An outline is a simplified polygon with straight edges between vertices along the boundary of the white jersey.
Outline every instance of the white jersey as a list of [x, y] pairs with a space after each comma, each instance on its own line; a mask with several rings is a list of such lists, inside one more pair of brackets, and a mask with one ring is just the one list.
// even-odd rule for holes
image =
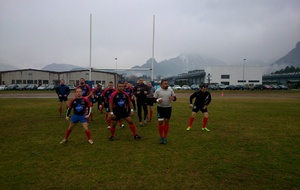
[[174, 91], [171, 88], [165, 89], [160, 88], [155, 91], [154, 96], [156, 98], [161, 98], [162, 100], [162, 102], [161, 103], [157, 103], [157, 106], [160, 107], [171, 107], [171, 101], [169, 97], [171, 96], [175, 96], [175, 95]]

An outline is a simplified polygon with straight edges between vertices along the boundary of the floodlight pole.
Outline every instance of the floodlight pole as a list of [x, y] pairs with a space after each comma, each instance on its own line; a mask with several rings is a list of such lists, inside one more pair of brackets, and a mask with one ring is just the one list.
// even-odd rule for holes
[[91, 73], [92, 67], [91, 68], [92, 56], [92, 14], [90, 14], [90, 48], [89, 63], [89, 81], [93, 80], [92, 79]]
[[245, 69], [245, 63], [246, 59], [242, 60], [244, 61], [243, 68], [243, 86], [244, 88], [244, 84], [245, 80], [244, 82]]
[[155, 30], [155, 15], [153, 15], [153, 34], [152, 49], [152, 73], [151, 78], [153, 82], [154, 80], [154, 44]]

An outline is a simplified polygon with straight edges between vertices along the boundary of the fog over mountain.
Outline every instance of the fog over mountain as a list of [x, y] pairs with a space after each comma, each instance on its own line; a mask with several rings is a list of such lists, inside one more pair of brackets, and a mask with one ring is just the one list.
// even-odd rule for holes
[[279, 59], [275, 62], [270, 65], [269, 69], [269, 73], [272, 72], [282, 69], [283, 69], [288, 66], [291, 67], [289, 66], [299, 67], [300, 69], [300, 43], [299, 41], [296, 45], [296, 47], [289, 52], [284, 56]]
[[16, 67], [11, 65], [0, 62], [0, 71], [4, 71], [13, 70], [20, 69]]
[[[168, 59], [158, 62], [154, 59], [154, 77], [160, 76], [165, 77], [177, 75], [182, 73], [186, 73], [189, 71], [199, 69], [204, 69], [209, 66], [216, 66], [237, 65], [235, 64], [228, 64], [223, 61], [213, 57], [204, 55], [200, 55], [195, 53], [191, 53], [185, 52], [176, 57]], [[300, 67], [300, 42], [298, 42], [295, 48], [282, 57], [276, 61], [270, 63], [259, 60], [246, 60], [246, 65], [258, 65], [263, 66], [265, 75], [278, 70], [283, 69], [288, 66]], [[151, 58], [139, 67], [139, 65], [132, 67], [132, 71], [116, 71], [120, 74], [128, 76], [133, 75], [140, 76], [144, 75], [151, 76], [152, 74], [151, 67], [152, 69], [152, 58]], [[42, 68], [42, 70], [53, 71], [69, 71], [74, 70], [89, 69], [71, 64], [66, 64], [52, 63]], [[2, 61], [0, 64], [0, 71], [15, 70], [19, 68], [6, 64]], [[142, 68], [147, 68], [150, 70], [143, 71], [139, 70]], [[115, 71], [109, 70], [113, 72]], [[241, 62], [242, 65], [242, 59]]]
[[[165, 77], [177, 75], [181, 73], [186, 73], [189, 71], [199, 69], [203, 69], [208, 66], [222, 66], [226, 65], [226, 63], [218, 59], [206, 56], [201, 56], [197, 54], [191, 53], [183, 53], [177, 57], [166, 60], [157, 63], [154, 59], [154, 77], [161, 76]], [[146, 62], [146, 63], [141, 66], [136, 66], [133, 68], [152, 68], [152, 58]], [[145, 74], [151, 76], [151, 74], [146, 74], [151, 72], [150, 71], [146, 72], [139, 72], [139, 76]], [[137, 72], [128, 72], [128, 74], [132, 74]]]
[[76, 66], [71, 64], [61, 64], [54, 63], [50, 64], [41, 69], [41, 70], [54, 71], [68, 71], [76, 69], [84, 69], [86, 68]]

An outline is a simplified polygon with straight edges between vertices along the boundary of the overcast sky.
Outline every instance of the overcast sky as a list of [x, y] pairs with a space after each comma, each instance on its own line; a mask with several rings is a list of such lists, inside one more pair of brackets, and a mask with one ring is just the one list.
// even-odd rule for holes
[[115, 58], [117, 58], [117, 67], [126, 68], [143, 64], [152, 57], [153, 15], [155, 15], [155, 46], [154, 57], [158, 62], [175, 57], [184, 52], [190, 52], [209, 55], [230, 64], [242, 62], [244, 58], [251, 60], [273, 61], [285, 55], [292, 50], [300, 39], [300, 0], [0, 0], [0, 63], [10, 64], [19, 68], [31, 68], [40, 69], [51, 63], [62, 63], [88, 67], [90, 50], [90, 14], [92, 14], [92, 68], [114, 68], [116, 64]]

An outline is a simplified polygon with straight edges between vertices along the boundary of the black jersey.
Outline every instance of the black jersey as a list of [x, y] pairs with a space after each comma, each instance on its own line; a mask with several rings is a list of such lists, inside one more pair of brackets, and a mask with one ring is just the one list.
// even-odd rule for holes
[[211, 96], [210, 92], [207, 91], [203, 93], [203, 92], [199, 90], [199, 91], [194, 92], [190, 97], [190, 104], [193, 104], [193, 99], [196, 98], [195, 103], [194, 101], [194, 105], [196, 105], [202, 107], [205, 105], [208, 106], [211, 101]]
[[93, 89], [94, 98], [97, 100], [100, 98], [103, 91], [101, 87], [97, 87]]
[[[149, 94], [149, 90], [148, 86], [143, 83], [142, 84], [138, 84], [134, 87], [133, 92], [137, 99], [140, 100], [146, 100], [147, 96], [148, 92]], [[147, 94], [144, 93], [146, 90]], [[139, 94], [136, 92], [140, 92]]]
[[[67, 112], [67, 116], [70, 116], [71, 110], [74, 109], [74, 114], [81, 116], [87, 114], [85, 115], [89, 115], [91, 110], [91, 105], [89, 100], [85, 97], [80, 97], [82, 98], [73, 98], [70, 102]], [[85, 111], [88, 110], [88, 112]], [[90, 109], [87, 109], [88, 108]]]

